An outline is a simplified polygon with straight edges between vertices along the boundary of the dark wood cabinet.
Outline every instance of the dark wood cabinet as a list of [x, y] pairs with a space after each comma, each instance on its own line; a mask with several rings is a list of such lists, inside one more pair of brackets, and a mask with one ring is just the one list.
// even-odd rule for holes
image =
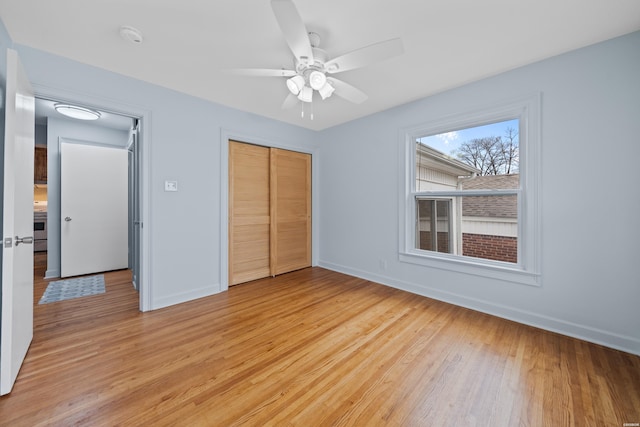
[[36, 146], [35, 151], [34, 178], [34, 182], [39, 183], [47, 183], [47, 147], [42, 147]]

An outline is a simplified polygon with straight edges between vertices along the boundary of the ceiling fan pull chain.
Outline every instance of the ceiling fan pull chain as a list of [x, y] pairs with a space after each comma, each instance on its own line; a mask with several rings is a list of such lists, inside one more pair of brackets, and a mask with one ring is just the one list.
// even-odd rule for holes
[[310, 118], [313, 122], [314, 117], [313, 108], [313, 103], [310, 103], [310, 110], [311, 110], [310, 114]]
[[301, 114], [301, 118], [304, 118], [304, 102], [301, 103], [302, 107]]

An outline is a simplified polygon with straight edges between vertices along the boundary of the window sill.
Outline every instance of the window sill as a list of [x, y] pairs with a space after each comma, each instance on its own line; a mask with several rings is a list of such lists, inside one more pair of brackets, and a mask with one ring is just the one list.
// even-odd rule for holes
[[540, 281], [540, 275], [523, 269], [519, 266], [501, 262], [464, 257], [454, 256], [443, 254], [426, 254], [421, 251], [417, 252], [401, 252], [399, 255], [399, 261], [444, 270], [514, 283], [537, 287], [541, 286]]

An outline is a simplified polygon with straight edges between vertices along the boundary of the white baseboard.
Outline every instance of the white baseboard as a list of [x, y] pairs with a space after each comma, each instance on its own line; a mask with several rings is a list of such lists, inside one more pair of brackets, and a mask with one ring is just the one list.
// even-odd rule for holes
[[47, 270], [45, 273], [44, 279], [47, 279], [60, 278], [61, 276], [60, 270]]
[[183, 293], [179, 293], [160, 298], [152, 298], [151, 310], [155, 310], [201, 298], [213, 295], [220, 293], [220, 284], [213, 284]]
[[424, 285], [419, 285], [364, 271], [329, 262], [320, 261], [319, 266], [324, 268], [364, 279], [409, 292], [506, 319], [608, 347], [640, 356], [640, 340], [591, 327], [574, 323], [559, 319], [486, 301], [468, 297], [431, 288]]

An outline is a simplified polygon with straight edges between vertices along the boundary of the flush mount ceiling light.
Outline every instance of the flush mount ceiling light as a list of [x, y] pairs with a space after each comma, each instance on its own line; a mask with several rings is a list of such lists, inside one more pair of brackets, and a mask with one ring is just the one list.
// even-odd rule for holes
[[66, 104], [56, 103], [54, 106], [57, 112], [68, 117], [81, 120], [96, 120], [101, 117], [101, 113], [97, 111], [82, 107]]

